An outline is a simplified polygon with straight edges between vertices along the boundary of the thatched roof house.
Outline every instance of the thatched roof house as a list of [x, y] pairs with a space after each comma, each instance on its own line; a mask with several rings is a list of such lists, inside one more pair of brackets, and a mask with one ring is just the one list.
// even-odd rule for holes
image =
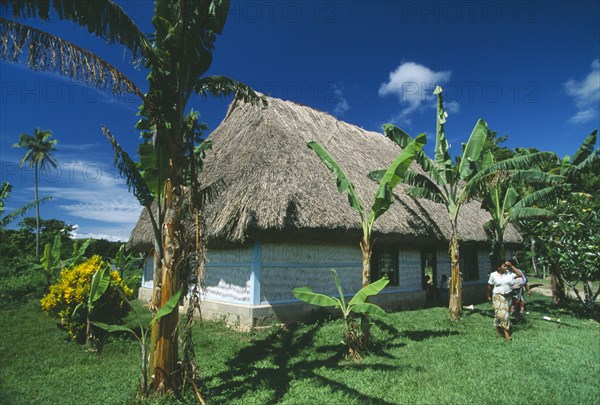
[[[307, 248], [309, 243], [342, 245], [357, 251], [360, 264], [358, 245], [361, 231], [358, 215], [348, 204], [346, 196], [339, 194], [329, 172], [316, 155], [305, 145], [310, 141], [318, 141], [331, 153], [352, 181], [364, 206], [370, 207], [378, 184], [365, 175], [371, 171], [387, 167], [400, 152], [400, 147], [380, 134], [368, 131], [338, 120], [330, 115], [290, 101], [269, 98], [267, 107], [236, 101], [232, 103], [223, 122], [210, 136], [214, 149], [208, 153], [201, 176], [202, 184], [209, 184], [222, 181], [226, 187], [204, 211], [208, 241], [214, 253], [234, 249], [250, 249], [260, 242], [263, 256], [267, 244], [293, 244], [295, 250]], [[373, 227], [379, 243], [406, 247], [418, 252], [424, 246], [441, 253], [436, 260], [439, 270], [451, 231], [448, 216], [444, 206], [424, 200], [415, 201], [404, 193], [404, 185], [395, 189], [396, 201]], [[459, 228], [462, 241], [472, 244], [487, 258], [487, 236], [483, 227], [489, 216], [476, 201], [465, 205], [460, 211]], [[131, 236], [130, 245], [147, 250], [152, 247], [152, 233], [147, 215], [143, 213]], [[508, 243], [519, 241], [519, 234], [510, 226], [505, 237]], [[294, 287], [308, 284], [300, 279]], [[218, 266], [217, 259], [212, 259], [210, 264]], [[328, 268], [337, 261], [322, 265]], [[259, 305], [266, 300], [258, 299]]]

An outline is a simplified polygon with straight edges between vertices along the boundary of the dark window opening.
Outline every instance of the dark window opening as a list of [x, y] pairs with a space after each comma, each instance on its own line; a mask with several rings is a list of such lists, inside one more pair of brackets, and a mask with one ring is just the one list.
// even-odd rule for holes
[[479, 280], [478, 255], [478, 251], [476, 246], [471, 246], [468, 245], [460, 247], [460, 262], [461, 272], [463, 276], [463, 280], [470, 281]]
[[399, 286], [399, 274], [398, 251], [397, 247], [390, 245], [376, 246], [373, 250], [371, 261], [371, 282], [379, 280], [384, 276], [388, 276], [389, 281], [388, 285], [395, 286]]

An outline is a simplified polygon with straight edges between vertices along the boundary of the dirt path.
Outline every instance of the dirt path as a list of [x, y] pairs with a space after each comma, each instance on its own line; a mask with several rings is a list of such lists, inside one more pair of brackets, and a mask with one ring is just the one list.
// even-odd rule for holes
[[[545, 296], [552, 297], [552, 291], [550, 287], [548, 287], [541, 285], [543, 286], [538, 286], [531, 288], [531, 291]], [[572, 291], [569, 287], [565, 287], [565, 294], [569, 297], [577, 301], [577, 297], [574, 291]]]

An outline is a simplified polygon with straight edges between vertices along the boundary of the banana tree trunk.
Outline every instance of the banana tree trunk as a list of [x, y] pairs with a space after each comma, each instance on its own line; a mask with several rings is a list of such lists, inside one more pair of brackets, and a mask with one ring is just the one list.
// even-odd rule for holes
[[450, 245], [451, 266], [450, 293], [449, 305], [450, 315], [450, 320], [457, 320], [461, 318], [462, 314], [462, 281], [459, 264], [459, 244], [458, 235], [456, 230], [454, 227], [452, 234]]
[[552, 297], [554, 302], [562, 306], [562, 305], [566, 304], [565, 286], [560, 273], [560, 269], [557, 263], [552, 263], [550, 269], [551, 279]]
[[495, 261], [494, 266], [497, 266], [498, 261], [502, 261], [506, 260], [506, 258], [505, 245], [502, 237], [499, 237], [497, 242], [498, 246], [498, 254], [496, 262]]
[[35, 165], [34, 180], [35, 198], [36, 220], [36, 243], [35, 250], [36, 258], [39, 258], [40, 244], [40, 217], [39, 208], [38, 185], [38, 181], [39, 165], [36, 161]]
[[[361, 240], [360, 244], [362, 255], [362, 263], [363, 267], [362, 280], [362, 286], [363, 288], [369, 285], [371, 276], [371, 264], [372, 248], [372, 244], [369, 238]], [[368, 315], [363, 314], [361, 317], [361, 337], [360, 344], [361, 348], [365, 348], [369, 345], [371, 341], [370, 330], [370, 321]]]
[[[162, 285], [161, 269], [162, 257], [159, 244], [155, 241], [153, 273], [153, 290], [151, 300], [151, 308], [154, 315], [160, 307], [161, 297], [161, 293], [160, 293]], [[149, 353], [148, 376], [154, 376], [154, 361], [156, 349], [156, 344], [158, 340], [159, 328], [159, 323], [157, 322], [151, 326], [151, 335]]]
[[[180, 288], [180, 267], [183, 261], [181, 256], [182, 248], [181, 203], [181, 187], [172, 184], [170, 180], [166, 181], [166, 210], [162, 233], [164, 250], [161, 271], [160, 307], [164, 306], [167, 302]], [[158, 327], [155, 346], [153, 371], [154, 375], [153, 386], [156, 391], [163, 392], [174, 390], [178, 387], [178, 370], [177, 366], [178, 352], [178, 338], [177, 334], [178, 310], [174, 310], [168, 315], [161, 318], [157, 321]]]

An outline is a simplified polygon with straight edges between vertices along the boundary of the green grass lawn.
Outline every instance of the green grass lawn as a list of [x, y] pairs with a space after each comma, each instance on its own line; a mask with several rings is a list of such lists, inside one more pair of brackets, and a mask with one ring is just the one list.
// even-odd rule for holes
[[[482, 304], [467, 312], [461, 322], [448, 322], [446, 308], [435, 308], [393, 313], [385, 322], [376, 322], [373, 331], [380, 348], [357, 364], [341, 357], [342, 320], [327, 319], [313, 324], [240, 333], [228, 329], [218, 322], [199, 322], [194, 333], [203, 383], [200, 389], [208, 404], [486, 404], [511, 403], [560, 404], [596, 404], [600, 395], [600, 327], [597, 322], [573, 316], [558, 309], [545, 297], [534, 295], [528, 301], [528, 322], [515, 326], [513, 342], [506, 342], [496, 334], [492, 324], [493, 311], [490, 304]], [[120, 404], [134, 402], [138, 378], [139, 352], [136, 341], [111, 337], [100, 354], [86, 352], [83, 347], [65, 340], [66, 334], [55, 326], [54, 321], [43, 314], [35, 302], [0, 310], [0, 404]], [[163, 399], [162, 403], [193, 403], [194, 395], [190, 392], [185, 398]], [[542, 320], [544, 315], [560, 318], [560, 323]]]

